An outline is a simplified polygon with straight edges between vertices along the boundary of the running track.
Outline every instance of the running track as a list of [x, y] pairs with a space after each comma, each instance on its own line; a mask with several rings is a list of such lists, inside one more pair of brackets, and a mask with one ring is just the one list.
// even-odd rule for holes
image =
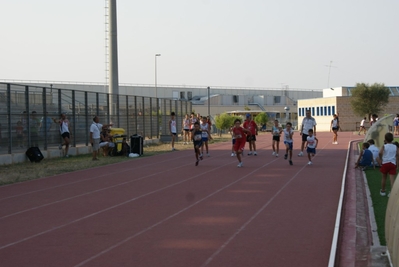
[[237, 168], [236, 157], [230, 157], [231, 143], [218, 143], [210, 146], [211, 157], [205, 157], [196, 168], [193, 150], [178, 151], [152, 157], [137, 158], [127, 162], [0, 187], [0, 266], [57, 266], [152, 266], [272, 266], [327, 266], [329, 258], [348, 145], [353, 133], [339, 133], [339, 145], [331, 145], [331, 133], [318, 133], [319, 144], [313, 166], [307, 166], [307, 157], [297, 157], [300, 140], [297, 132], [294, 141], [293, 167], [283, 157], [283, 153], [277, 158], [271, 156], [271, 134], [259, 135], [257, 143], [258, 156], [244, 156], [244, 168]]

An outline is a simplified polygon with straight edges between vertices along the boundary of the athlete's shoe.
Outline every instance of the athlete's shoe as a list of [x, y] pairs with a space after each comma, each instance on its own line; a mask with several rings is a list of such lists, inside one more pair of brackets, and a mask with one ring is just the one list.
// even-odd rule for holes
[[203, 159], [202, 153], [199, 157], [200, 160], [204, 160]]
[[286, 153], [284, 156], [285, 161], [287, 159], [288, 155]]
[[293, 165], [293, 164], [292, 160], [289, 160], [289, 164], [292, 165]]
[[381, 189], [380, 191], [380, 195], [382, 196], [386, 196], [386, 192], [384, 190], [384, 193]]
[[303, 155], [303, 152], [302, 151], [297, 155], [300, 157], [304, 156]]
[[278, 157], [279, 156], [276, 152], [275, 156]]
[[248, 152], [248, 155], [252, 155], [252, 152]]
[[231, 152], [231, 157], [233, 157], [237, 155], [233, 152], [232, 154]]
[[254, 150], [254, 155], [257, 156], [257, 152], [255, 151]]
[[274, 152], [273, 151], [272, 156], [276, 155], [276, 152]]
[[308, 163], [308, 165], [312, 165], [313, 164], [310, 160]]
[[198, 159], [195, 164], [195, 166], [198, 166], [199, 163]]
[[243, 163], [241, 162], [236, 166], [239, 168], [241, 168], [243, 165]]
[[207, 157], [210, 157], [210, 155], [211, 154], [207, 153]]

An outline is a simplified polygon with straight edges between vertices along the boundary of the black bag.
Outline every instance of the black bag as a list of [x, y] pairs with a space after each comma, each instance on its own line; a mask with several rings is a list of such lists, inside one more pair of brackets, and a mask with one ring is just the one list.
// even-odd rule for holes
[[30, 147], [26, 152], [26, 156], [28, 157], [31, 162], [40, 162], [44, 157], [39, 148], [37, 147]]
[[130, 138], [131, 153], [139, 154], [140, 156], [143, 155], [143, 137], [141, 136], [136, 135], [132, 135]]

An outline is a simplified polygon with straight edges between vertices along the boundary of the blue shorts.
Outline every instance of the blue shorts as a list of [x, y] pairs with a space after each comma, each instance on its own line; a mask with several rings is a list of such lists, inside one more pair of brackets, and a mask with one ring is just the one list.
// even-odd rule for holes
[[236, 139], [232, 139], [232, 145], [234, 145], [236, 141]]
[[288, 148], [288, 149], [292, 151], [293, 149], [293, 142], [290, 142], [284, 141], [284, 143]]
[[310, 154], [316, 154], [316, 148], [309, 148], [308, 146], [307, 151], [307, 153]]
[[208, 137], [202, 137], [202, 140], [203, 142], [207, 142], [208, 141]]

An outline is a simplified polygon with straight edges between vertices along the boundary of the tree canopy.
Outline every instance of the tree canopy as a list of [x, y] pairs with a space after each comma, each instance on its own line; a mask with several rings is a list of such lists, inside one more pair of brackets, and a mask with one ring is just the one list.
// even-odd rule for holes
[[[242, 121], [242, 118], [238, 116], [233, 116], [226, 113], [222, 113], [222, 114], [216, 116], [215, 119], [215, 125], [217, 129], [224, 130], [228, 130], [234, 124], [234, 120], [238, 118]], [[220, 133], [221, 135], [221, 132]]]
[[384, 84], [375, 83], [371, 85], [363, 83], [357, 83], [355, 88], [351, 90], [352, 94], [351, 103], [352, 108], [355, 114], [360, 116], [364, 116], [367, 114], [370, 120], [371, 115], [380, 113], [383, 109], [384, 106], [388, 104], [390, 92], [388, 88], [386, 88]]
[[261, 126], [267, 123], [269, 119], [268, 120], [268, 116], [266, 112], [263, 112], [256, 115], [254, 119], [256, 123], [260, 126]]

